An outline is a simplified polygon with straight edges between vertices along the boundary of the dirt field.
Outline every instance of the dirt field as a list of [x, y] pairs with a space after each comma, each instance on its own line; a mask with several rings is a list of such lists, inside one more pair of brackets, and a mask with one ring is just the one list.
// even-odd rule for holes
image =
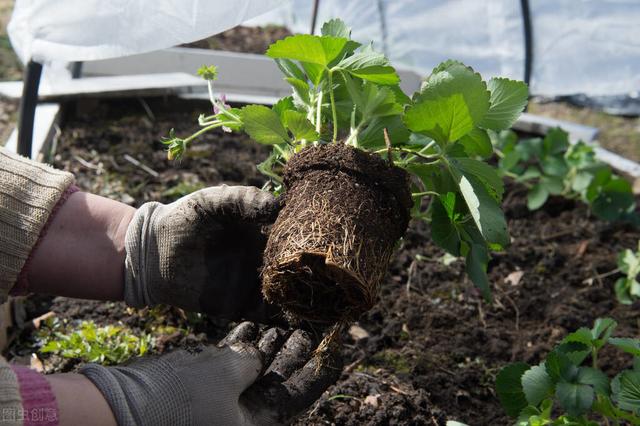
[[[618, 335], [638, 336], [639, 305], [625, 306], [617, 304], [612, 288], [617, 275], [587, 281], [598, 274], [615, 269], [616, 252], [636, 246], [640, 232], [627, 227], [602, 223], [590, 217], [585, 205], [555, 198], [543, 209], [534, 213], [526, 209], [525, 192], [519, 186], [509, 185], [504, 205], [514, 243], [506, 252], [495, 256], [488, 269], [496, 300], [486, 305], [465, 277], [463, 264], [457, 261], [447, 266], [442, 261], [443, 252], [430, 243], [429, 233], [422, 223], [412, 223], [399, 252], [394, 258], [378, 304], [360, 320], [350, 334], [345, 332], [343, 354], [347, 368], [341, 379], [297, 424], [380, 425], [398, 424], [439, 425], [452, 418], [473, 425], [507, 425], [511, 422], [503, 415], [493, 389], [494, 376], [503, 365], [516, 360], [537, 363], [565, 333], [581, 326], [589, 326], [595, 317], [610, 316], [619, 321]], [[55, 165], [75, 173], [81, 188], [137, 205], [147, 200], [169, 201], [194, 188], [222, 183], [259, 185], [264, 181], [253, 165], [266, 157], [268, 151], [244, 138], [221, 133], [206, 136], [181, 163], [168, 162], [158, 140], [173, 126], [179, 134], [192, 130], [201, 104], [148, 99], [155, 120], [150, 120], [138, 100], [126, 100], [94, 103], [93, 107], [78, 105], [79, 114], [71, 113], [64, 124]], [[58, 297], [51, 307], [59, 318], [74, 321], [90, 318], [101, 324], [116, 324], [122, 320], [134, 330], [147, 330], [150, 323], [191, 328], [189, 335], [166, 336], [159, 350], [217, 340], [230, 326], [208, 318], [190, 325], [169, 309], [159, 319], [147, 311], [134, 312], [120, 304], [86, 303]], [[42, 355], [46, 371], [66, 371], [78, 367], [77, 362]], [[629, 360], [619, 355], [604, 353], [604, 369], [617, 369]], [[28, 335], [11, 351], [20, 359], [34, 350]], [[157, 178], [123, 159], [127, 153], [160, 174]]]

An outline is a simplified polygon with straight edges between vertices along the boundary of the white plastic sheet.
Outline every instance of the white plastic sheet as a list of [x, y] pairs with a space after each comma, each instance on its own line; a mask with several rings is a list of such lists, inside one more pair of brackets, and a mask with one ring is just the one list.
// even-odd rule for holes
[[[12, 42], [22, 59], [72, 61], [102, 59], [146, 52], [200, 39], [229, 28], [278, 6], [275, 11], [251, 20], [254, 24], [277, 23], [286, 25], [296, 32], [309, 33], [313, 1], [305, 0], [17, 0], [9, 31]], [[524, 77], [524, 47], [522, 18], [519, 1], [512, 0], [320, 0], [318, 26], [327, 19], [339, 16], [354, 28], [354, 38], [362, 41], [373, 40], [379, 49], [384, 49], [394, 63], [426, 75], [439, 62], [448, 58], [455, 58], [471, 65], [485, 76], [504, 76], [520, 79]], [[551, 96], [583, 93], [591, 96], [625, 94], [640, 90], [640, 0], [530, 0], [534, 40], [533, 66], [530, 87], [531, 93]]]
[[[520, 79], [524, 77], [524, 51], [523, 28], [520, 2], [513, 0], [320, 0], [318, 23], [333, 17], [340, 17], [354, 28], [353, 36], [359, 40], [373, 40], [379, 49], [384, 49], [395, 64], [411, 68], [424, 75], [443, 59], [454, 58], [469, 64], [485, 76], [504, 76]], [[640, 0], [530, 0], [534, 47], [533, 64], [530, 89], [532, 93], [550, 96], [581, 93], [592, 95], [626, 94], [640, 89]], [[294, 0], [274, 11], [257, 19], [252, 23], [283, 23], [296, 31], [308, 32], [310, 27], [311, 0]]]
[[12, 45], [23, 62], [33, 59], [38, 62], [65, 61], [84, 61], [119, 57], [161, 49], [201, 39], [226, 30], [270, 10], [286, 0], [187, 0], [172, 1], [162, 0], [16, 0], [8, 31]]

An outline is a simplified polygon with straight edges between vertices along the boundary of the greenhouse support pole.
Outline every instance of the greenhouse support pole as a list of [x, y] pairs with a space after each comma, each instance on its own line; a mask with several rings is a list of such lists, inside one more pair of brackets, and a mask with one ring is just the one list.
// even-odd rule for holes
[[42, 69], [42, 64], [33, 61], [29, 61], [25, 68], [23, 76], [23, 86], [22, 95], [19, 108], [18, 134], [17, 153], [30, 158], [32, 149], [34, 125], [35, 113], [38, 101], [38, 91]]
[[533, 61], [533, 33], [530, 10], [529, 1], [527, 0], [520, 0], [524, 34], [524, 50], [525, 48], [524, 57], [524, 80], [527, 85], [530, 83]]
[[319, 0], [312, 0], [314, 1], [313, 5], [312, 14], [312, 18], [310, 32], [311, 35], [314, 35], [316, 26], [318, 12], [319, 6]]

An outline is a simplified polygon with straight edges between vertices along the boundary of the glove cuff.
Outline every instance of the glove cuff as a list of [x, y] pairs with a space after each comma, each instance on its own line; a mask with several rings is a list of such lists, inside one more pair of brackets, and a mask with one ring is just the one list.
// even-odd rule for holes
[[110, 406], [118, 424], [122, 426], [174, 426], [188, 426], [193, 425], [191, 401], [183, 384], [176, 374], [172, 366], [160, 358], [153, 359], [142, 359], [131, 367], [105, 367], [95, 364], [88, 364], [78, 371], [87, 377], [101, 392]]
[[[150, 202], [144, 204], [137, 210], [128, 227], [125, 239], [125, 248], [126, 252], [125, 267], [124, 301], [130, 306], [137, 308], [154, 305], [149, 289], [149, 284], [147, 280], [149, 268], [155, 267], [150, 262], [157, 262], [157, 242], [153, 227], [155, 216], [162, 204], [157, 202]], [[150, 255], [152, 250], [155, 256]]]

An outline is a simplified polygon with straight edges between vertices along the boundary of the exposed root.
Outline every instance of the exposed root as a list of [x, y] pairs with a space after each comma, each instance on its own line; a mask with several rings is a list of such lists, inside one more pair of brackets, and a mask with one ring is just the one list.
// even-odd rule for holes
[[384, 277], [395, 243], [404, 233], [408, 223], [411, 200], [405, 172], [390, 166], [379, 157], [339, 144], [308, 148], [292, 158], [285, 171], [285, 205], [271, 231], [265, 252], [265, 262], [263, 270], [263, 292], [267, 300], [278, 304], [287, 313], [295, 318], [323, 324], [341, 324], [352, 321], [375, 304], [380, 283]]

